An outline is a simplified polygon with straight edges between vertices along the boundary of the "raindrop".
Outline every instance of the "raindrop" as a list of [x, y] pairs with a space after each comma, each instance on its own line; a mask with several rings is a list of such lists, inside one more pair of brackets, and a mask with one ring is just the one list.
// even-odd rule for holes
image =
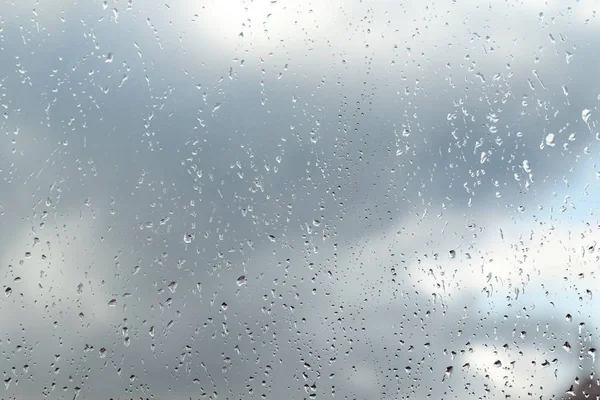
[[594, 348], [590, 348], [588, 351], [588, 353], [591, 357], [592, 358], [592, 362], [595, 362], [596, 353], [596, 349]]
[[114, 306], [112, 307], [116, 306], [116, 304], [117, 300], [113, 298], [114, 299], [111, 299], [108, 303], [109, 306]]
[[572, 318], [571, 314], [567, 314], [565, 317], [566, 322], [571, 322], [572, 320]]
[[12, 294], [12, 289], [9, 287], [8, 286], [5, 290], [5, 296], [8, 297]]
[[521, 331], [520, 336], [521, 339], [525, 339], [527, 334], [527, 332], [525, 331]]
[[571, 352], [571, 346], [567, 340], [563, 345], [563, 349], [568, 352]]
[[445, 380], [450, 378], [453, 371], [453, 366], [448, 366], [445, 371], [444, 376], [442, 379], [442, 381], [446, 381]]
[[105, 59], [105, 62], [108, 63], [112, 63], [113, 61], [113, 53], [108, 53]]
[[555, 145], [554, 141], [555, 139], [555, 135], [552, 133], [551, 133], [546, 136], [545, 141], [546, 145], [551, 146], [549, 147], [554, 147]]
[[495, 361], [493, 365], [498, 368], [502, 367], [502, 362], [500, 360], [496, 360], [498, 361]]
[[242, 276], [238, 277], [236, 282], [238, 286], [242, 286], [246, 284], [247, 282], [246, 276], [244, 275], [240, 275]]
[[590, 116], [591, 116], [591, 111], [588, 109], [584, 109], [582, 112], [582, 117], [583, 121], [587, 124]]
[[178, 285], [176, 281], [173, 281], [169, 283], [168, 288], [171, 292], [171, 293], [175, 293], [176, 289]]

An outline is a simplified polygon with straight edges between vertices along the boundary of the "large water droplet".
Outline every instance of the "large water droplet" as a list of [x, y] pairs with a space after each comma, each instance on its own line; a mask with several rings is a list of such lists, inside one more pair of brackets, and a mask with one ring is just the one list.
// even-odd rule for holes
[[587, 124], [590, 116], [591, 116], [591, 111], [588, 109], [584, 109], [582, 112], [582, 117], [583, 121]]
[[238, 286], [242, 286], [246, 284], [247, 282], [246, 276], [244, 275], [240, 275], [242, 276], [238, 277], [236, 282]]
[[588, 353], [591, 357], [593, 362], [595, 362], [596, 353], [596, 349], [594, 348], [590, 348], [588, 351]]

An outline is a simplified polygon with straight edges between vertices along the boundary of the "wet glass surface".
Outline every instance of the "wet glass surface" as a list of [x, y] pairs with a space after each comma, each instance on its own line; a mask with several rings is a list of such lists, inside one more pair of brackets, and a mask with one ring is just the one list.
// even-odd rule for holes
[[599, 153], [597, 56], [600, 48], [596, 1], [463, 1], [183, 1], [3, 1], [0, 10], [0, 198], [0, 364], [5, 388], [0, 398], [128, 399], [341, 399], [562, 398], [599, 392], [594, 371], [598, 330]]

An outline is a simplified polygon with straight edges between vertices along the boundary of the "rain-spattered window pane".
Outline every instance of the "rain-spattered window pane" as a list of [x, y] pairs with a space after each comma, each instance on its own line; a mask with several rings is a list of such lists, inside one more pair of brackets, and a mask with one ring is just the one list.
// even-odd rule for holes
[[597, 78], [600, 28], [594, 1], [201, 0], [3, 1], [0, 10], [0, 342], [1, 399], [418, 399], [595, 398], [600, 392], [596, 362], [598, 340], [599, 142], [598, 111], [600, 84]]

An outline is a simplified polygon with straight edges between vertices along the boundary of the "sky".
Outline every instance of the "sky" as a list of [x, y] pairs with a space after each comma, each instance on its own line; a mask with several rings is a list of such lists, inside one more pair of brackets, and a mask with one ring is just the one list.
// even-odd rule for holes
[[598, 319], [597, 264], [599, 176], [597, 111], [600, 87], [594, 78], [598, 51], [595, 2], [528, 2], [335, 0], [325, 2], [241, 1], [57, 1], [5, 1], [0, 9], [0, 104], [2, 108], [0, 162], [0, 277], [4, 295], [0, 295], [0, 354], [6, 398], [101, 398], [207, 399], [332, 397], [346, 399], [564, 397], [569, 386], [593, 373]]

